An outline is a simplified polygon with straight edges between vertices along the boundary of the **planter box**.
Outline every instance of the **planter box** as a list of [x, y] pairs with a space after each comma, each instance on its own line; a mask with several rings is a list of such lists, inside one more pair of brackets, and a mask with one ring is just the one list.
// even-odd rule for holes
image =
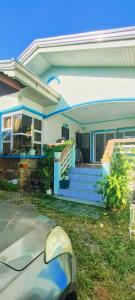
[[64, 180], [60, 180], [60, 188], [65, 189], [69, 188], [69, 185], [70, 181], [68, 180], [62, 179]]

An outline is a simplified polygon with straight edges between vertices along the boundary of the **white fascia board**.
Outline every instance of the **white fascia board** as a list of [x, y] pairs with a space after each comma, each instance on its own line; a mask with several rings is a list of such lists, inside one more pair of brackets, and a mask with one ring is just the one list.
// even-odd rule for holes
[[19, 60], [20, 62], [24, 64], [28, 63], [28, 59], [31, 60], [30, 57], [33, 56], [39, 52], [53, 52], [57, 51], [76, 50], [84, 49], [99, 48], [107, 47], [108, 48], [116, 47], [135, 46], [135, 27], [128, 27], [124, 28], [114, 29], [111, 30], [97, 31], [85, 33], [69, 35], [62, 36], [50, 38], [40, 39], [38, 39], [31, 43], [29, 47], [20, 55]]
[[37, 92], [53, 101], [53, 102], [57, 103], [60, 98], [60, 97], [59, 93], [58, 93], [48, 86], [43, 83], [38, 77], [34, 75], [31, 71], [26, 68], [20, 63], [13, 60], [9, 60], [11, 61], [0, 61], [0, 72], [2, 72], [9, 76], [22, 82], [25, 86], [29, 86], [31, 88], [36, 90], [36, 92]]

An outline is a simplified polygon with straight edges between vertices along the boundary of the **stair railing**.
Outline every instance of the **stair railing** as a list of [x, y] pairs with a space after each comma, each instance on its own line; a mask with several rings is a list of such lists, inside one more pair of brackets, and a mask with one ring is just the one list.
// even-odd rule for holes
[[60, 159], [55, 159], [54, 162], [54, 194], [56, 194], [57, 195], [59, 191], [59, 183], [62, 178], [62, 177], [66, 170], [67, 170], [71, 167], [75, 167], [75, 147], [74, 143], [70, 144], [71, 145], [66, 146], [62, 152], [61, 157]]
[[132, 155], [132, 149], [135, 149], [135, 138], [128, 138], [124, 139], [117, 139], [109, 140], [105, 149], [103, 156], [102, 160], [101, 158], [103, 172], [104, 176], [106, 174], [110, 174], [110, 168], [111, 162], [115, 151], [116, 154], [117, 149], [120, 148], [120, 151], [123, 153], [127, 153], [128, 155]]

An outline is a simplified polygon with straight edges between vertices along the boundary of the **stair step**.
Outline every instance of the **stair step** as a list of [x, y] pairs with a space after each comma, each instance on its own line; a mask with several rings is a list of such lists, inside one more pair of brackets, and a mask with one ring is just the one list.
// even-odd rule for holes
[[74, 167], [76, 168], [71, 168], [69, 172], [69, 174], [73, 174], [88, 175], [98, 175], [98, 176], [102, 174], [102, 170], [97, 168], [80, 168]]
[[100, 168], [87, 168], [83, 167], [79, 168], [77, 167], [75, 167], [70, 169], [69, 174], [70, 180], [70, 184], [69, 188], [65, 189], [59, 189], [59, 195], [64, 197], [77, 199], [85, 200], [93, 202], [93, 201], [98, 202], [102, 202], [102, 195], [98, 194], [97, 189], [96, 183], [102, 176], [102, 169]]
[[69, 188], [74, 189], [79, 189], [83, 190], [81, 189], [90, 190], [96, 190], [97, 188], [96, 182], [95, 181], [93, 182], [87, 182], [89, 183], [86, 182], [70, 181], [70, 185]]
[[102, 176], [100, 175], [94, 175], [88, 174], [90, 175], [82, 174], [69, 174], [70, 178], [70, 181], [74, 180], [84, 182], [88, 181], [91, 182], [95, 182], [99, 180]]
[[59, 195], [66, 197], [70, 197], [74, 198], [87, 200], [92, 201], [100, 202], [104, 200], [102, 200], [102, 195], [101, 195], [94, 191], [88, 192], [84, 191], [80, 191], [67, 189], [59, 189]]
[[79, 168], [95, 168], [98, 169], [96, 168], [101, 169], [102, 168], [102, 164], [100, 163], [80, 163], [78, 167]]

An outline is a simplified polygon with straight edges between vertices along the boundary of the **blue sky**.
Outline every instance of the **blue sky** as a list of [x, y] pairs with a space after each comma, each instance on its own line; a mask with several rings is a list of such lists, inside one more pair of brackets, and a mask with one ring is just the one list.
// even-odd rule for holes
[[19, 56], [19, 55], [34, 39], [71, 33], [83, 32], [101, 29], [105, 29], [135, 25], [135, 0], [55, 0], [0, 0], [0, 59], [6, 59]]

